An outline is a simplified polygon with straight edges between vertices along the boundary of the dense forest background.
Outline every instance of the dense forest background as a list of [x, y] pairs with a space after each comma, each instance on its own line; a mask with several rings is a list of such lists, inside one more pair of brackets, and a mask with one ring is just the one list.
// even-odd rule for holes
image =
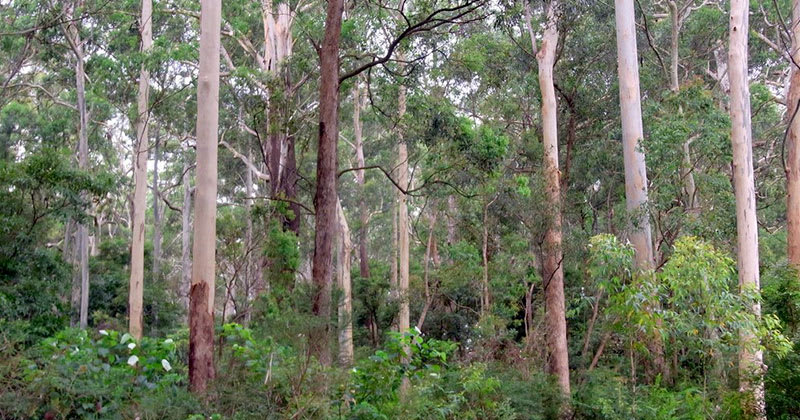
[[0, 0], [0, 419], [142, 418], [419, 419], [687, 419], [800, 418], [800, 116], [800, 1], [780, 0], [396, 0]]

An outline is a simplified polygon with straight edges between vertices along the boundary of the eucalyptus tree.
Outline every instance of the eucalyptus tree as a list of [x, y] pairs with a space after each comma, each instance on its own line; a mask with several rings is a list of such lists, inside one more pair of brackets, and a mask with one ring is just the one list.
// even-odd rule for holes
[[[134, 196], [132, 206], [131, 264], [129, 294], [129, 331], [134, 338], [141, 339], [143, 330], [142, 319], [144, 276], [144, 255], [145, 223], [147, 180], [147, 166], [149, 142], [149, 94], [150, 74], [143, 62], [139, 77], [139, 91], [137, 99], [136, 138], [134, 145]], [[152, 0], [142, 0], [141, 7], [140, 33], [141, 37], [141, 50], [145, 55], [152, 47]], [[153, 203], [157, 203], [156, 197]]]
[[194, 236], [192, 258], [192, 283], [190, 291], [189, 326], [190, 330], [189, 347], [189, 379], [192, 390], [201, 394], [205, 393], [209, 382], [215, 375], [213, 357], [215, 274], [217, 177], [217, 135], [219, 115], [220, 41], [221, 15], [221, 0], [203, 0], [201, 4], [201, 20], [197, 101], [197, 156]]
[[558, 383], [564, 395], [570, 395], [569, 369], [565, 307], [562, 240], [561, 183], [559, 165], [557, 116], [558, 112], [553, 76], [553, 72], [559, 39], [558, 24], [559, 4], [557, 0], [550, 0], [546, 6], [546, 17], [541, 44], [538, 48], [535, 33], [531, 20], [530, 2], [526, 3], [526, 20], [533, 50], [538, 63], [538, 78], [542, 96], [541, 105], [544, 157], [544, 166], [547, 200], [552, 208], [547, 225], [544, 249], [545, 255], [542, 274], [546, 305], [546, 330], [549, 358], [549, 372], [558, 377]]
[[[729, 68], [731, 91], [730, 97], [731, 135], [733, 158], [733, 176], [736, 206], [737, 236], [737, 263], [740, 289], [741, 293], [758, 294], [760, 289], [759, 272], [758, 231], [753, 165], [751, 114], [748, 67], [749, 0], [732, 0], [730, 8], [730, 32], [728, 64]], [[745, 409], [755, 418], [765, 418], [763, 374], [763, 355], [758, 339], [752, 330], [744, 328], [740, 331], [739, 376], [740, 390], [749, 394]], [[753, 299], [751, 310], [755, 317], [759, 318], [762, 312], [759, 299]]]

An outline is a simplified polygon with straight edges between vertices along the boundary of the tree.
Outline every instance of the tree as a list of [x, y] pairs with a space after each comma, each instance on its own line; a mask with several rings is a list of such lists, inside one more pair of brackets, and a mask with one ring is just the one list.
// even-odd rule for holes
[[786, 165], [785, 169], [786, 181], [787, 203], [786, 217], [787, 221], [787, 254], [790, 264], [800, 270], [800, 119], [797, 114], [800, 107], [800, 52], [800, 1], [792, 0], [792, 21], [791, 28], [792, 42], [791, 76], [789, 90], [786, 100], [787, 112], [789, 119], [788, 135], [786, 139]]
[[347, 367], [352, 365], [354, 360], [353, 337], [353, 317], [351, 282], [351, 255], [352, 243], [350, 237], [350, 231], [343, 208], [341, 204], [341, 200], [337, 200], [337, 216], [339, 239], [337, 242], [337, 282], [341, 295], [338, 306], [339, 338], [339, 363], [343, 366]]
[[198, 394], [205, 393], [208, 383], [215, 376], [213, 358], [215, 267], [216, 239], [217, 163], [217, 135], [219, 116], [219, 97], [221, 0], [203, 0], [201, 4], [201, 21], [197, 99], [198, 106], [196, 135], [197, 140], [196, 192], [195, 205], [194, 236], [192, 258], [192, 283], [190, 291], [189, 325], [190, 329], [189, 350], [189, 377], [191, 389]]
[[[635, 250], [635, 262], [638, 269], [645, 273], [653, 269], [653, 250], [648, 207], [648, 183], [645, 156], [642, 148], [643, 132], [639, 80], [639, 64], [636, 43], [636, 32], [633, 0], [615, 0], [615, 13], [620, 104], [621, 112], [626, 205], [629, 219], [629, 238]], [[650, 344], [652, 350], [656, 370], [662, 371], [665, 365], [662, 345], [659, 338], [654, 338]]]
[[[733, 159], [733, 176], [736, 211], [738, 270], [740, 292], [758, 294], [760, 289], [759, 277], [758, 227], [754, 181], [750, 97], [748, 74], [748, 58], [749, 0], [732, 0], [730, 8], [729, 57], [731, 136]], [[761, 419], [766, 418], [765, 413], [763, 379], [763, 356], [758, 340], [752, 330], [743, 327], [740, 332], [739, 365], [740, 390], [749, 394], [746, 409], [753, 417]], [[754, 299], [751, 308], [754, 315], [760, 317], [761, 307], [758, 299]]]
[[557, 0], [550, 0], [546, 7], [546, 20], [541, 45], [537, 51], [536, 39], [531, 23], [530, 3], [526, 3], [526, 19], [533, 49], [538, 63], [538, 77], [542, 100], [541, 110], [544, 153], [544, 166], [547, 200], [552, 208], [545, 236], [543, 269], [542, 274], [546, 306], [546, 330], [549, 359], [549, 372], [557, 377], [562, 393], [566, 396], [570, 395], [569, 371], [565, 308], [562, 240], [561, 185], [559, 167], [557, 114], [558, 112], [553, 77], [553, 71], [559, 37], [558, 28], [558, 13], [559, 4]]
[[332, 271], [332, 246], [336, 230], [336, 210], [337, 194], [336, 190], [338, 135], [339, 67], [339, 46], [341, 34], [341, 23], [344, 4], [342, 0], [328, 0], [324, 38], [318, 51], [320, 64], [319, 133], [317, 156], [317, 184], [314, 198], [315, 208], [315, 238], [312, 271], [313, 292], [312, 311], [319, 319], [320, 325], [315, 326], [309, 337], [309, 351], [324, 365], [330, 365], [331, 357], [328, 342], [331, 293], [330, 282]]
[[[136, 340], [141, 339], [143, 330], [142, 320], [143, 316], [144, 248], [147, 181], [147, 168], [149, 141], [148, 131], [150, 115], [149, 108], [149, 73], [146, 63], [142, 63], [139, 78], [139, 89], [137, 99], [136, 135], [133, 164], [134, 174], [134, 193], [132, 207], [131, 267], [130, 272], [129, 295], [129, 332]], [[152, 0], [141, 0], [141, 22], [140, 26], [141, 42], [140, 50], [146, 55], [152, 47]], [[158, 201], [155, 197], [154, 203]]]
[[[85, 84], [86, 76], [84, 64], [84, 47], [80, 36], [79, 19], [74, 20], [77, 9], [83, 6], [83, 0], [78, 0], [65, 5], [65, 14], [70, 22], [63, 28], [70, 48], [76, 59], [75, 69], [77, 105], [77, 109], [79, 116], [78, 145], [78, 167], [82, 170], [88, 170], [88, 113], [86, 103], [86, 91]], [[78, 223], [76, 239], [79, 273], [79, 324], [80, 328], [86, 328], [88, 324], [89, 290], [89, 235], [87, 226], [83, 223]]]

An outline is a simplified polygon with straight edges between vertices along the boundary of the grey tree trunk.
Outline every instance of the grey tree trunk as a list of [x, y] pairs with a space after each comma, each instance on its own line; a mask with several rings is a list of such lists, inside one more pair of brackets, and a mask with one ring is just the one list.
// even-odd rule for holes
[[181, 220], [181, 281], [179, 289], [180, 300], [184, 309], [188, 316], [189, 304], [189, 294], [192, 276], [191, 259], [191, 239], [192, 201], [193, 189], [191, 185], [191, 167], [189, 159], [188, 150], [184, 150], [184, 160], [182, 172], [183, 196]]
[[152, 194], [153, 198], [153, 247], [152, 276], [153, 280], [158, 280], [160, 276], [162, 255], [162, 244], [163, 240], [162, 231], [162, 224], [161, 199], [159, 187], [159, 169], [158, 167], [160, 159], [160, 135], [156, 126], [156, 133], [154, 141], [154, 157], [153, 180]]
[[[626, 204], [629, 220], [629, 238], [635, 250], [635, 264], [639, 270], [646, 273], [654, 268], [653, 251], [648, 204], [648, 184], [645, 157], [642, 147], [643, 133], [639, 81], [639, 72], [634, 9], [633, 0], [615, 0], [615, 11], [620, 101], [622, 124], [623, 152], [625, 179]], [[657, 336], [650, 338], [649, 346], [654, 362], [654, 370], [658, 372], [663, 371], [665, 364], [661, 339]]]
[[196, 190], [192, 274], [189, 317], [190, 327], [189, 354], [189, 376], [191, 389], [198, 394], [205, 394], [209, 380], [214, 378], [213, 350], [215, 275], [217, 174], [217, 155], [218, 141], [220, 53], [221, 0], [201, 0], [201, 26], [199, 56], [197, 127], [196, 131], [197, 143]]
[[[146, 201], [147, 189], [147, 167], [149, 143], [149, 81], [150, 75], [145, 64], [142, 64], [139, 77], [139, 90], [137, 100], [136, 137], [133, 161], [134, 165], [134, 195], [132, 205], [131, 267], [129, 289], [129, 333], [138, 340], [143, 336], [143, 296], [144, 252]], [[141, 51], [144, 55], [152, 48], [152, 0], [141, 0]]]
[[[760, 293], [758, 242], [758, 228], [757, 223], [752, 150], [751, 115], [748, 70], [749, 0], [731, 0], [730, 8], [729, 55], [730, 95], [730, 113], [732, 126], [731, 137], [732, 144], [734, 189], [736, 205], [738, 262], [739, 287], [742, 292]], [[753, 331], [742, 328], [740, 332], [739, 371], [740, 391], [750, 394], [744, 406], [746, 412], [754, 418], [766, 419], [764, 399], [763, 370], [763, 355], [757, 338]], [[754, 317], [760, 318], [761, 312], [760, 303], [756, 299], [751, 308]]]
[[337, 214], [339, 239], [337, 243], [337, 282], [341, 295], [338, 306], [339, 350], [339, 362], [341, 366], [348, 367], [352, 365], [354, 357], [353, 338], [351, 275], [351, 253], [352, 245], [350, 237], [350, 232], [344, 211], [341, 204], [341, 200], [337, 200]]

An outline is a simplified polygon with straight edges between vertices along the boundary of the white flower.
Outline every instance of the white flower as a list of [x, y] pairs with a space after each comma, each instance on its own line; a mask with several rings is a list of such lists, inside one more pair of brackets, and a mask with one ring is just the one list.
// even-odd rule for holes
[[133, 355], [129, 357], [127, 361], [127, 364], [131, 366], [135, 366], [139, 359], [136, 355]]
[[161, 364], [165, 371], [169, 371], [172, 369], [170, 364], [166, 359], [162, 359], [161, 362]]
[[130, 343], [129, 343], [127, 347], [132, 350], [133, 349], [136, 347], [136, 344], [132, 342]]
[[169, 338], [164, 341], [165, 344], [172, 344], [174, 342], [173, 339]]
[[102, 329], [100, 331], [99, 329], [99, 334], [107, 336], [108, 335], [109, 335], [107, 331]]

